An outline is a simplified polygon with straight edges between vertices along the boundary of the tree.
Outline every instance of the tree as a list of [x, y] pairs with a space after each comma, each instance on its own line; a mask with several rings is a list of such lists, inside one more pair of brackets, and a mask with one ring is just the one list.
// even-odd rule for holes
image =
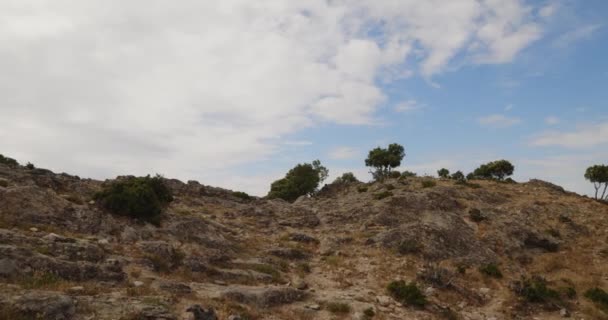
[[451, 175], [451, 179], [459, 181], [463, 181], [465, 180], [465, 176], [464, 175], [461, 171], [457, 171]]
[[19, 165], [19, 164], [15, 159], [8, 157], [3, 156], [5, 155], [0, 154], [0, 164], [4, 164], [11, 167], [15, 167]]
[[448, 169], [443, 168], [439, 170], [438, 169], [438, 173], [437, 171], [439, 177], [442, 178], [446, 179], [450, 177], [449, 176], [450, 173]]
[[365, 161], [366, 166], [374, 168], [374, 170], [370, 172], [376, 180], [382, 180], [388, 176], [389, 176], [393, 168], [400, 166], [402, 160], [405, 156], [404, 147], [398, 144], [394, 143], [388, 146], [388, 148], [382, 148], [378, 147], [369, 151], [368, 157]]
[[360, 182], [354, 175], [352, 172], [347, 172], [342, 175], [343, 176], [338, 177], [334, 180], [333, 184], [344, 184]]
[[494, 179], [502, 181], [506, 177], [512, 175], [514, 171], [514, 167], [509, 161], [505, 160], [499, 160], [491, 162], [482, 165], [476, 169], [474, 171], [470, 177], [473, 178], [490, 179]]
[[[595, 165], [588, 168], [587, 169], [584, 176], [585, 178], [594, 184], [595, 192], [595, 199], [608, 200], [608, 196], [606, 196], [606, 191], [608, 187], [608, 166], [604, 165]], [[602, 185], [604, 186], [601, 197], [598, 198], [598, 192]]]
[[299, 197], [303, 195], [312, 195], [317, 191], [319, 184], [327, 178], [329, 172], [328, 169], [321, 165], [320, 160], [316, 160], [311, 163], [313, 164], [306, 163], [297, 165], [289, 171], [284, 178], [277, 180], [271, 184], [271, 189], [268, 195], [269, 198], [279, 198], [291, 202], [295, 201]]

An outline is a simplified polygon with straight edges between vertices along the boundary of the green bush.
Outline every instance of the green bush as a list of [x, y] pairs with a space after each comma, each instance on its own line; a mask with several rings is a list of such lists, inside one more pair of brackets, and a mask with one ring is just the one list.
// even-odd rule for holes
[[391, 178], [396, 179], [401, 177], [401, 173], [399, 171], [395, 170], [394, 170], [389, 173], [389, 178]]
[[397, 250], [399, 254], [404, 254], [402, 255], [419, 253], [421, 250], [421, 248], [417, 241], [411, 240], [407, 239], [409, 240], [405, 240], [401, 241], [397, 247]]
[[598, 287], [587, 290], [585, 293], [585, 297], [587, 298], [603, 309], [608, 311], [608, 293], [602, 289]]
[[395, 189], [396, 187], [393, 185], [390, 184], [386, 185], [385, 189], [389, 191], [391, 191]]
[[393, 196], [393, 193], [389, 191], [385, 191], [381, 192], [374, 194], [374, 199], [379, 200], [385, 199], [385, 198]]
[[542, 303], [555, 302], [560, 300], [559, 292], [553, 289], [548, 287], [547, 282], [545, 279], [539, 276], [535, 276], [530, 278], [525, 278], [520, 281], [516, 283], [514, 287], [517, 294], [522, 297], [526, 301], [532, 303]]
[[306, 163], [297, 165], [288, 172], [284, 178], [277, 180], [271, 184], [271, 189], [268, 195], [268, 198], [279, 198], [289, 202], [293, 202], [301, 196], [314, 194], [317, 190], [320, 183], [328, 177], [328, 169], [321, 165], [320, 160], [315, 160], [310, 164]]
[[479, 270], [481, 273], [494, 278], [502, 278], [503, 276], [500, 270], [496, 264], [491, 263], [480, 267]]
[[449, 176], [450, 173], [448, 169], [443, 168], [437, 171], [439, 177], [442, 178], [446, 179], [450, 177]]
[[394, 281], [390, 283], [387, 287], [388, 292], [393, 298], [402, 303], [408, 305], [418, 307], [423, 307], [427, 302], [426, 298], [418, 287], [415, 283], [411, 283], [407, 284], [402, 280], [400, 281]]
[[463, 173], [461, 171], [457, 171], [451, 175], [451, 179], [458, 181], [465, 181], [465, 177]]
[[472, 221], [476, 222], [480, 222], [487, 219], [488, 218], [484, 216], [479, 209], [474, 209], [476, 208], [469, 210], [469, 216]]
[[365, 319], [370, 319], [374, 317], [375, 316], [375, 312], [373, 308], [369, 307], [363, 311], [363, 315]]
[[4, 187], [4, 188], [8, 187], [9, 184], [7, 180], [0, 180], [0, 187]]
[[409, 171], [406, 170], [401, 173], [401, 178], [406, 179], [406, 178], [415, 177], [417, 176], [417, 174], [413, 172]]
[[34, 164], [33, 164], [29, 162], [28, 162], [25, 167], [30, 170], [36, 169], [35, 168]]
[[423, 188], [431, 188], [435, 186], [436, 186], [436, 182], [432, 180], [423, 180], [421, 183]]
[[0, 154], [0, 164], [2, 164], [13, 167], [18, 166], [19, 164], [15, 159], [8, 157], [3, 156], [5, 155]]
[[345, 172], [347, 173], [343, 173], [341, 177], [336, 178], [332, 184], [344, 184], [355, 183], [360, 182], [355, 176], [352, 172]]
[[332, 313], [337, 314], [346, 314], [351, 312], [351, 308], [349, 304], [344, 303], [340, 302], [329, 302], [325, 304], [325, 309]]
[[368, 191], [368, 187], [366, 186], [359, 186], [357, 189], [358, 192], [360, 193], [364, 193]]
[[154, 177], [148, 176], [144, 177], [133, 177], [112, 182], [101, 191], [94, 196], [95, 200], [99, 202], [102, 207], [115, 214], [131, 217], [157, 224], [159, 223], [162, 211], [173, 199], [172, 193], [164, 182], [162, 177], [158, 175]]
[[252, 197], [248, 194], [244, 192], [238, 191], [234, 192], [232, 192], [232, 195], [243, 200], [247, 200], [247, 201], [252, 199]]
[[398, 144], [394, 143], [388, 146], [388, 148], [382, 148], [378, 147], [369, 151], [368, 157], [365, 160], [365, 165], [375, 169], [372, 173], [374, 180], [381, 181], [385, 178], [390, 176], [392, 170], [400, 165], [402, 160], [405, 156], [404, 147]]

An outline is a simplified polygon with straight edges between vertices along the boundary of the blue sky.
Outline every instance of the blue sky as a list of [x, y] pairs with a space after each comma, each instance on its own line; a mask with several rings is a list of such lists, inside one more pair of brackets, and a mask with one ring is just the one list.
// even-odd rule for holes
[[189, 1], [151, 5], [145, 1], [65, 1], [11, 0], [0, 3], [0, 96], [2, 100], [0, 126], [1, 153], [48, 168], [101, 179], [129, 173], [142, 174], [158, 172], [185, 180], [189, 179], [263, 196], [272, 182], [297, 163], [320, 159], [330, 170], [331, 178], [350, 170], [363, 180], [370, 179], [363, 162], [369, 149], [395, 142], [404, 145], [407, 155], [401, 168], [432, 175], [441, 167], [468, 172], [483, 162], [504, 158], [516, 164], [516, 179], [542, 178], [582, 194], [594, 190], [582, 177], [586, 166], [608, 162], [608, 61], [608, 2], [599, 0], [580, 1], [558, 0], [536, 1], [505, 0], [413, 1], [367, 0], [290, 2], [286, 1]]

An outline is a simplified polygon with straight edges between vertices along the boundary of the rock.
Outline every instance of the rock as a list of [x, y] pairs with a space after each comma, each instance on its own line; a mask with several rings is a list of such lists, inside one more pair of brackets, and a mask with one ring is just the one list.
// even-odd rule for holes
[[386, 307], [390, 305], [393, 299], [387, 296], [379, 296], [375, 298], [377, 299], [376, 300], [381, 306]]
[[194, 317], [194, 320], [216, 320], [218, 319], [214, 309], [210, 308], [211, 309], [205, 309], [200, 306], [201, 305], [196, 304], [189, 307], [186, 311], [192, 313]]
[[31, 292], [19, 297], [13, 302], [13, 307], [25, 318], [31, 317], [37, 319], [60, 320], [68, 320], [73, 319], [76, 310], [74, 300], [67, 296], [61, 294], [46, 292]]
[[292, 241], [300, 242], [305, 243], [319, 243], [319, 240], [311, 236], [305, 234], [297, 233], [292, 233], [289, 235], [289, 239]]
[[242, 320], [243, 318], [239, 315], [230, 315], [228, 318], [228, 320]]
[[560, 311], [560, 316], [566, 318], [570, 317], [570, 313], [566, 308], [562, 308]]
[[428, 287], [424, 290], [424, 294], [427, 296], [431, 296], [435, 293], [435, 289], [432, 287]]
[[40, 229], [33, 227], [31, 227], [29, 230], [33, 232], [36, 232]]
[[83, 292], [84, 291], [84, 287], [80, 286], [75, 286], [68, 289], [68, 293], [73, 294], [78, 294]]
[[0, 259], [0, 277], [9, 278], [13, 277], [19, 273], [19, 270], [17, 265], [15, 261], [10, 259]]
[[145, 306], [137, 315], [134, 319], [143, 320], [177, 320], [177, 317], [168, 310], [163, 306]]
[[486, 295], [490, 293], [490, 289], [488, 288], [481, 288], [480, 287], [479, 292], [482, 294]]
[[124, 229], [121, 233], [120, 237], [123, 242], [135, 242], [139, 240], [139, 237], [135, 229], [129, 226], [128, 226], [124, 228]]
[[134, 281], [133, 284], [134, 287], [140, 287], [144, 285], [144, 282], [140, 281]]
[[316, 304], [311, 304], [313, 305], [307, 305], [306, 308], [309, 309], [317, 311], [321, 309], [320, 305]]
[[108, 239], [99, 239], [98, 242], [99, 244], [106, 245], [110, 243]]
[[54, 233], [50, 233], [41, 238], [43, 238], [45, 240], [53, 242], [71, 243], [75, 243], [76, 241], [76, 239], [64, 237], [65, 236], [58, 235]]
[[304, 281], [302, 280], [298, 280], [294, 283], [294, 287], [299, 290], [306, 290], [308, 288], [308, 284]]
[[239, 289], [226, 292], [223, 296], [224, 298], [235, 301], [239, 303], [250, 304], [256, 305], [263, 308], [268, 308], [280, 305], [288, 304], [302, 300], [306, 297], [306, 293], [295, 289], [287, 288], [270, 288], [266, 289], [243, 290]]

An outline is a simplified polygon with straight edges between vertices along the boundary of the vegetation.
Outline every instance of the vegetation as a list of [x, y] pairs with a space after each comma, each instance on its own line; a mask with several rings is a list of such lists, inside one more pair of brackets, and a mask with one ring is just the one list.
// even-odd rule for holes
[[388, 146], [388, 148], [382, 148], [378, 147], [370, 151], [366, 160], [365, 161], [366, 166], [373, 168], [370, 172], [373, 176], [375, 180], [381, 181], [385, 178], [390, 176], [392, 169], [393, 169], [401, 165], [401, 161], [405, 156], [404, 147], [398, 144], [394, 143]]
[[598, 287], [587, 290], [585, 293], [585, 297], [592, 301], [593, 302], [598, 306], [605, 310], [608, 310], [608, 293], [602, 289]]
[[401, 173], [401, 178], [403, 178], [416, 177], [417, 175], [416, 173], [409, 171], [406, 170]]
[[271, 189], [268, 195], [269, 198], [279, 198], [291, 202], [304, 195], [312, 195], [318, 190], [319, 184], [327, 178], [328, 174], [328, 169], [322, 166], [320, 160], [316, 160], [311, 163], [313, 164], [306, 163], [297, 165], [288, 172], [284, 178], [277, 180], [271, 184]]
[[545, 279], [539, 276], [533, 276], [535, 277], [521, 279], [523, 280], [515, 284], [515, 289], [516, 293], [522, 297], [526, 301], [532, 303], [545, 303], [559, 301], [560, 297], [559, 292], [553, 289], [548, 287], [547, 282]]
[[115, 214], [131, 217], [157, 224], [159, 223], [162, 211], [173, 199], [172, 193], [165, 183], [160, 175], [153, 177], [148, 176], [144, 177], [133, 177], [116, 181], [107, 186], [101, 191], [97, 193], [94, 197], [100, 204], [104, 208]]
[[349, 313], [351, 312], [351, 308], [349, 304], [344, 303], [340, 302], [329, 302], [325, 304], [325, 309], [332, 313], [337, 314], [344, 314]]
[[368, 187], [366, 186], [359, 186], [357, 189], [358, 192], [360, 193], [364, 193], [368, 191]]
[[465, 177], [463, 173], [461, 171], [457, 171], [451, 175], [451, 179], [458, 181], [465, 181]]
[[375, 316], [375, 312], [373, 308], [371, 307], [368, 308], [363, 311], [364, 320], [365, 319], [370, 319], [374, 317]]
[[469, 179], [493, 179], [497, 180], [502, 181], [507, 177], [513, 174], [514, 170], [514, 166], [510, 162], [506, 160], [498, 160], [484, 164], [474, 170], [475, 171], [466, 178]]
[[430, 180], [423, 180], [421, 183], [423, 188], [430, 188], [436, 186], [436, 182], [432, 180], [428, 179]]
[[35, 168], [34, 164], [33, 164], [29, 162], [28, 162], [25, 167], [30, 170], [36, 169]]
[[252, 200], [252, 197], [248, 194], [244, 192], [238, 191], [234, 192], [233, 191], [232, 195], [243, 200], [250, 201], [248, 200]]
[[[604, 165], [595, 165], [588, 168], [587, 169], [584, 176], [585, 178], [594, 184], [595, 192], [595, 199], [604, 200], [608, 200], [608, 195], [606, 195], [606, 191], [608, 187], [608, 166]], [[603, 190], [601, 196], [598, 196], [598, 191], [603, 185]]]
[[444, 168], [441, 169], [437, 171], [439, 177], [442, 178], [446, 179], [449, 178], [450, 172], [448, 169]]
[[345, 172], [347, 173], [343, 173], [342, 176], [336, 178], [333, 182], [333, 184], [344, 184], [355, 183], [360, 182], [355, 176], [352, 172]]
[[411, 240], [407, 239], [409, 240], [404, 240], [400, 242], [397, 248], [398, 253], [403, 255], [410, 254], [414, 254], [420, 252], [421, 248], [417, 241]]
[[385, 191], [381, 192], [374, 194], [374, 199], [379, 200], [385, 199], [385, 198], [393, 196], [393, 193], [389, 191]]
[[481, 212], [479, 209], [472, 209], [470, 210], [469, 211], [469, 216], [472, 221], [476, 222], [480, 222], [487, 219]]
[[495, 278], [502, 278], [503, 276], [500, 270], [496, 264], [491, 263], [480, 267], [479, 270], [482, 274]]
[[423, 307], [427, 302], [426, 298], [424, 295], [415, 283], [411, 283], [407, 284], [405, 281], [401, 280], [399, 281], [394, 281], [389, 284], [387, 288], [388, 291], [391, 296], [398, 301], [404, 304], [417, 307]]
[[2, 164], [13, 167], [18, 166], [19, 164], [15, 159], [8, 157], [3, 156], [5, 155], [0, 154], [0, 164]]

